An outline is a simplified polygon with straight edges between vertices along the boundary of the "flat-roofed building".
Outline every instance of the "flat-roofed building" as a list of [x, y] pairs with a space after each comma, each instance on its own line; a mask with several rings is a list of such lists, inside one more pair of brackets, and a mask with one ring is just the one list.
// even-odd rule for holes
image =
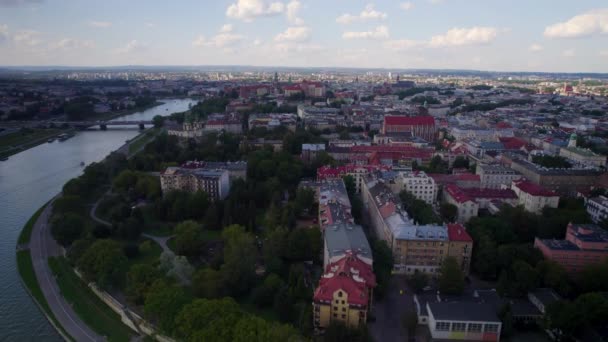
[[608, 216], [608, 198], [604, 196], [599, 196], [597, 197], [589, 198], [586, 202], [586, 209], [591, 218], [595, 223], [599, 223], [605, 220]]
[[373, 263], [373, 258], [371, 249], [361, 226], [350, 223], [339, 223], [326, 226], [323, 231], [324, 243], [324, 268], [331, 263], [333, 263], [350, 254], [355, 253], [357, 258], [371, 266]]
[[229, 171], [224, 169], [204, 169], [206, 168], [191, 169], [175, 167], [168, 167], [165, 171], [160, 174], [161, 186], [163, 193], [175, 190], [191, 192], [201, 191], [206, 192], [212, 201], [223, 200], [228, 196], [230, 189]]
[[495, 309], [493, 305], [485, 303], [457, 302], [441, 302], [433, 303], [427, 302], [428, 321], [428, 325], [432, 339], [443, 340], [495, 341], [500, 341], [500, 335], [502, 327], [502, 322], [498, 317]]
[[575, 195], [577, 191], [590, 189], [596, 182], [601, 172], [588, 168], [546, 168], [535, 164], [527, 160], [515, 158], [511, 163], [511, 168], [520, 173], [527, 179], [536, 184], [544, 187], [550, 190], [555, 191], [562, 195]]
[[568, 271], [572, 273], [581, 271], [585, 266], [602, 262], [608, 258], [608, 232], [593, 224], [574, 224], [570, 223], [567, 228], [565, 240], [535, 238], [534, 246], [540, 250], [546, 258], [551, 260], [561, 265]]
[[437, 187], [434, 179], [430, 177], [423, 171], [407, 171], [403, 172], [400, 172], [396, 179], [397, 184], [401, 186], [400, 190], [404, 190], [413, 195], [417, 199], [424, 201], [428, 204], [432, 204], [436, 201], [437, 195]]

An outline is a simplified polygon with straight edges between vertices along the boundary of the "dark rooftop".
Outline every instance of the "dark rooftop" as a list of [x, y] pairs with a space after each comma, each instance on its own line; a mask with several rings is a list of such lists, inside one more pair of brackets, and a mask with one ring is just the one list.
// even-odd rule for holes
[[429, 309], [436, 320], [451, 321], [467, 321], [490, 322], [500, 323], [501, 322], [497, 315], [493, 305], [486, 303], [456, 302], [442, 302], [440, 303], [428, 303]]

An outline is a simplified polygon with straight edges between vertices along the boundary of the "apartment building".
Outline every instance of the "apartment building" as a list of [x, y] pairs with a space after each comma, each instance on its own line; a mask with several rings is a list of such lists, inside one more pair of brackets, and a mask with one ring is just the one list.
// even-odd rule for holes
[[608, 198], [604, 196], [599, 196], [591, 198], [586, 201], [586, 209], [591, 218], [595, 223], [599, 223], [608, 218]]
[[397, 184], [402, 188], [399, 190], [404, 190], [408, 192], [418, 199], [432, 205], [436, 201], [438, 189], [433, 178], [428, 176], [424, 171], [406, 171], [404, 172], [400, 172], [396, 180]]
[[500, 165], [478, 164], [476, 169], [476, 173], [480, 178], [480, 187], [483, 188], [496, 189], [500, 189], [504, 186], [510, 186], [512, 181], [521, 178], [521, 175], [519, 173], [508, 167]]
[[523, 179], [512, 181], [511, 189], [514, 191], [518, 198], [518, 205], [523, 206], [526, 211], [532, 212], [538, 214], [546, 207], [553, 208], [557, 208], [559, 203], [559, 196], [556, 192], [548, 190], [538, 185]]
[[161, 186], [163, 193], [176, 190], [191, 192], [201, 191], [206, 192], [212, 201], [221, 200], [225, 199], [229, 195], [230, 188], [229, 171], [224, 169], [212, 169], [200, 168], [194, 169], [175, 167], [169, 167], [160, 174]]
[[561, 265], [569, 272], [574, 273], [581, 271], [586, 266], [592, 264], [601, 262], [608, 257], [608, 232], [593, 224], [576, 224], [570, 223], [567, 228], [565, 240], [535, 238], [534, 246], [540, 250], [546, 258], [556, 262]]

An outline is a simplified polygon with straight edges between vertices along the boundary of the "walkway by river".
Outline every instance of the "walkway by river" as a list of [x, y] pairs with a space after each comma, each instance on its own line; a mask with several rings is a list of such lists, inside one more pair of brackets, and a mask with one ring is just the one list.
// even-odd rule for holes
[[[139, 133], [134, 130], [110, 130], [106, 131], [88, 131], [78, 132], [76, 136], [63, 142], [46, 143], [14, 155], [8, 160], [0, 163], [0, 269], [2, 273], [0, 280], [0, 341], [60, 341], [61, 339], [44, 317], [22, 286], [16, 267], [15, 245], [19, 234], [24, 225], [34, 212], [58, 193], [67, 181], [81, 174], [83, 169], [81, 162], [89, 163], [101, 160], [111, 152], [123, 145], [127, 139], [131, 139]], [[189, 104], [195, 102], [188, 99], [171, 100], [160, 106], [138, 113], [126, 116], [125, 119], [142, 120], [151, 118], [156, 115], [168, 115], [172, 113], [187, 110]]]

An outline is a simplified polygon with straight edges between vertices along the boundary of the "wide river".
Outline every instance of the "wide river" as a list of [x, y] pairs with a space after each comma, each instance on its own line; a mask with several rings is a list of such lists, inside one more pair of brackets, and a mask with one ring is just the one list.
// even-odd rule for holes
[[[123, 130], [113, 129], [111, 125], [107, 131], [80, 131], [72, 138], [62, 142], [46, 143], [12, 156], [6, 161], [0, 161], [0, 341], [62, 341], [21, 285], [16, 265], [15, 246], [21, 229], [35, 211], [59, 192], [67, 181], [81, 174], [83, 170], [81, 162], [88, 164], [101, 160], [110, 153], [138, 134], [137, 130]], [[175, 112], [185, 111], [197, 101], [188, 99], [163, 100], [164, 104], [144, 111], [124, 116], [115, 120], [150, 120], [157, 115], [165, 116]]]

